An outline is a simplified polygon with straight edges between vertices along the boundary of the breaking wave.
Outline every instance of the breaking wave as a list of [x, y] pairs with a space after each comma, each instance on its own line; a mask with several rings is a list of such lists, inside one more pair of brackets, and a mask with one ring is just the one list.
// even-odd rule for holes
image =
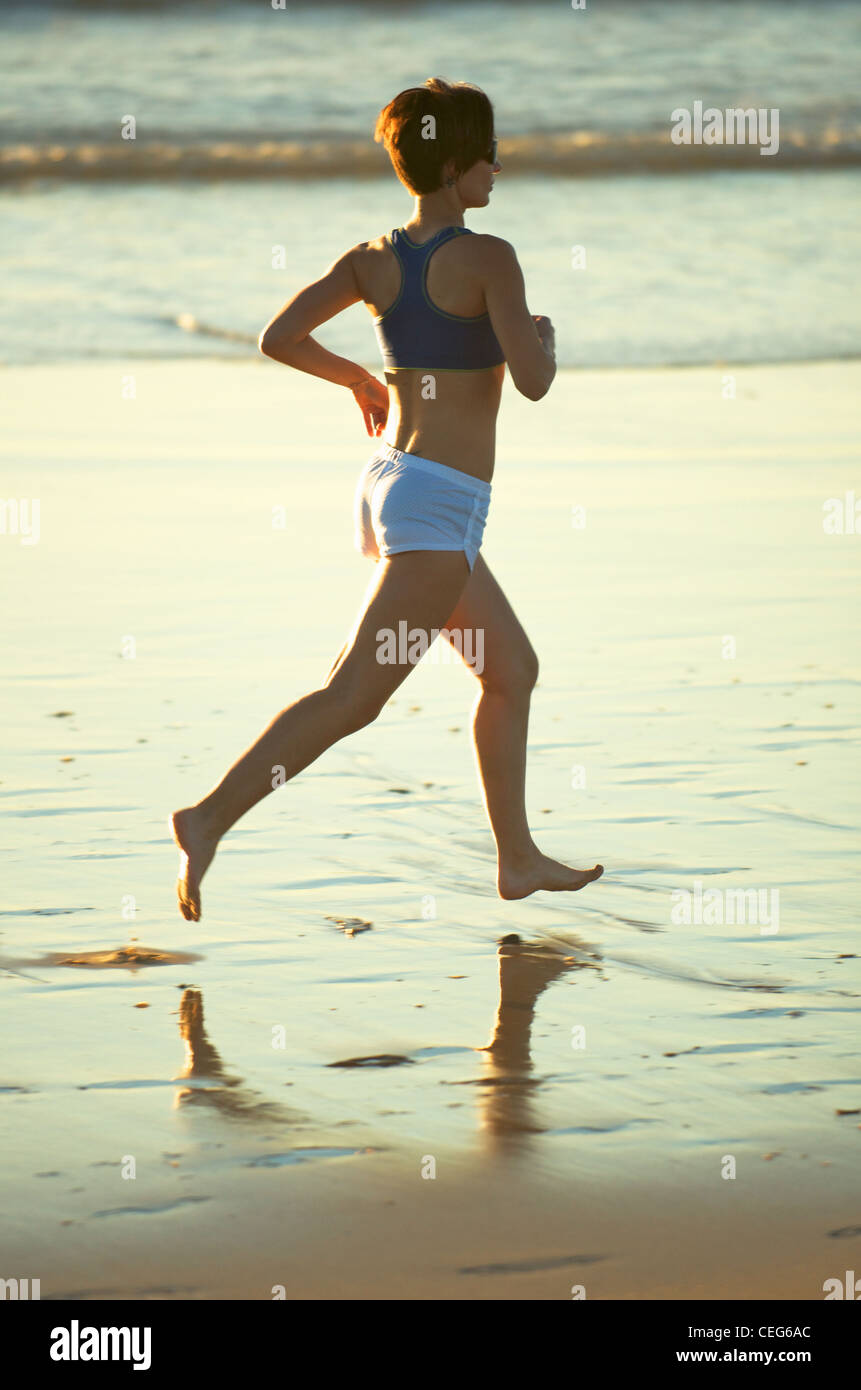
[[[327, 177], [376, 178], [389, 172], [387, 155], [368, 140], [330, 138], [250, 141], [241, 137], [181, 142], [145, 140], [127, 141], [117, 138], [102, 142], [84, 138], [63, 143], [22, 143], [0, 146], [0, 182], [8, 183], [37, 178], [74, 181], [139, 181], [249, 179], [317, 179]], [[848, 167], [861, 164], [861, 128], [781, 131], [778, 153], [763, 157], [757, 145], [674, 145], [667, 129], [620, 134], [590, 131], [558, 134], [539, 133], [508, 138], [501, 147], [500, 158], [506, 176], [542, 173], [562, 177], [616, 174], [669, 174], [726, 170], [807, 169]]]

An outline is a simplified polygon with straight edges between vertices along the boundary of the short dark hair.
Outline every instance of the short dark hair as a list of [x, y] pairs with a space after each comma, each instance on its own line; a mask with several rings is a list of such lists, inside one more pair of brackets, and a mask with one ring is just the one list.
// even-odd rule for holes
[[[379, 113], [374, 134], [375, 141], [384, 143], [399, 180], [415, 195], [434, 192], [441, 186], [443, 166], [451, 159], [458, 176], [488, 155], [493, 137], [494, 119], [492, 104], [481, 88], [464, 82], [451, 83], [441, 77], [428, 78], [423, 85], [403, 90]], [[433, 124], [428, 124], [426, 117], [433, 117]], [[426, 133], [433, 130], [432, 138]]]

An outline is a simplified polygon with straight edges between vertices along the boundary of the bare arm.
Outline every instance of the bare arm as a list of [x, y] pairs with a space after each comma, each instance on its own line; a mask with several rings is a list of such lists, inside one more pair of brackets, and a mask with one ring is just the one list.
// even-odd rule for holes
[[486, 254], [483, 261], [483, 288], [492, 326], [504, 353], [514, 383], [519, 392], [532, 400], [539, 400], [547, 393], [556, 373], [554, 333], [548, 318], [530, 315], [526, 301], [523, 275], [513, 247], [501, 238], [486, 236]]
[[341, 386], [352, 389], [365, 419], [367, 431], [371, 435], [380, 433], [385, 423], [388, 405], [387, 389], [357, 364], [326, 349], [311, 336], [311, 331], [361, 299], [350, 250], [333, 263], [322, 277], [298, 293], [271, 319], [257, 339], [260, 352], [274, 360]]

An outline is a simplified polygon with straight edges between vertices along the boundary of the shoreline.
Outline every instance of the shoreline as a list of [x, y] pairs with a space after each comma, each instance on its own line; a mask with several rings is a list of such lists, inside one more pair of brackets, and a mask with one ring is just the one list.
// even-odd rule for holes
[[[706, 362], [669, 361], [661, 363], [606, 363], [592, 366], [564, 363], [557, 363], [557, 375], [568, 373], [585, 374], [706, 371], [727, 368], [752, 370], [827, 366], [848, 364], [861, 361], [861, 353], [845, 352], [807, 358], [764, 359], [716, 358]], [[0, 371], [7, 372], [53, 369], [93, 369], [120, 362], [137, 362], [165, 368], [176, 366], [204, 367], [210, 364], [241, 365], [251, 362], [271, 368], [271, 361], [255, 350], [248, 353], [178, 353], [170, 356], [157, 352], [119, 356], [58, 358], [26, 362], [0, 362]], [[357, 359], [358, 366], [382, 379], [383, 371], [378, 360], [365, 362]], [[202, 330], [209, 336], [229, 336], [233, 330], [214, 330]]]

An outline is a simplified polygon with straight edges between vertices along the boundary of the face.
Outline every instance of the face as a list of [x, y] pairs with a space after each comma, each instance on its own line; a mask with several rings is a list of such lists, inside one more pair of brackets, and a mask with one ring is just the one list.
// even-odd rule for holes
[[491, 149], [484, 158], [477, 162], [458, 178], [457, 189], [460, 198], [465, 208], [488, 206], [496, 174], [502, 169], [497, 157], [490, 161], [495, 152]]

